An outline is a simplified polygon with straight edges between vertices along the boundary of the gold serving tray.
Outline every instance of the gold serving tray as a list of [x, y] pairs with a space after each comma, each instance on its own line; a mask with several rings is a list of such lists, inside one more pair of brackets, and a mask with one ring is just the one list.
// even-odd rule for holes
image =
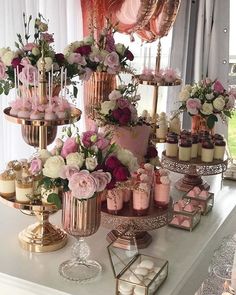
[[135, 75], [134, 77], [138, 82], [139, 84], [155, 86], [178, 86], [182, 84], [182, 79], [176, 79], [176, 81], [171, 83], [163, 82], [159, 82], [152, 80], [145, 80], [140, 78], [140, 75]]
[[56, 126], [69, 124], [77, 122], [79, 120], [80, 120], [82, 112], [79, 109], [75, 108], [72, 109], [70, 118], [60, 119], [49, 121], [41, 119], [42, 120], [36, 120], [30, 119], [20, 118], [10, 115], [10, 113], [11, 107], [9, 107], [4, 109], [5, 118], [9, 121], [13, 123], [24, 125], [39, 126]]
[[29, 215], [34, 215], [37, 217], [38, 221], [20, 232], [18, 236], [20, 244], [22, 248], [28, 251], [35, 252], [49, 252], [57, 250], [63, 247], [67, 242], [67, 234], [62, 230], [56, 226], [52, 225], [49, 221], [49, 215], [54, 213], [58, 211], [57, 207], [53, 204], [43, 204], [21, 203], [16, 201], [15, 197], [9, 198], [4, 197], [0, 195], [0, 201], [4, 204], [8, 206], [22, 211], [22, 213]]

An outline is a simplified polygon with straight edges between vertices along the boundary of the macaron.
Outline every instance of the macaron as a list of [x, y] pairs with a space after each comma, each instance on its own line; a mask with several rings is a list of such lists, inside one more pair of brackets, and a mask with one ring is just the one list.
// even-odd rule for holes
[[137, 267], [134, 271], [135, 274], [138, 275], [146, 276], [148, 273], [148, 269], [147, 268]]
[[134, 291], [134, 293], [132, 294], [137, 295], [145, 295], [145, 287], [137, 286], [135, 286]]
[[123, 295], [131, 295], [133, 292], [133, 285], [129, 284], [130, 283], [120, 281], [119, 283], [119, 287], [118, 288], [119, 292]]
[[136, 275], [132, 274], [129, 278], [130, 282], [137, 284], [143, 283], [142, 282], [144, 277], [141, 275]]

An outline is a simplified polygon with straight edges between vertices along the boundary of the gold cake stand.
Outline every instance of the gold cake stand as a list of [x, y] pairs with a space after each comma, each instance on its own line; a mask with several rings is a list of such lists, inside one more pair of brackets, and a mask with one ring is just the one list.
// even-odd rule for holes
[[58, 211], [57, 206], [48, 204], [46, 205], [40, 204], [28, 204], [20, 203], [16, 201], [15, 197], [11, 198], [5, 198], [0, 195], [0, 201], [4, 204], [10, 207], [26, 212], [27, 215], [32, 214], [36, 216], [38, 220], [37, 222], [27, 227], [27, 228], [20, 232], [18, 236], [21, 247], [26, 250], [33, 252], [45, 252], [54, 251], [59, 249], [63, 247], [67, 242], [67, 235], [65, 232], [49, 222], [49, 216], [54, 213]]
[[181, 161], [175, 157], [167, 157], [165, 151], [163, 151], [162, 156], [162, 160], [161, 162], [163, 167], [169, 170], [178, 173], [183, 174], [185, 176], [176, 182], [175, 186], [178, 190], [185, 191], [189, 191], [194, 186], [199, 186], [203, 189], [209, 190], [210, 186], [207, 182], [203, 181], [202, 176], [210, 176], [219, 174], [223, 174], [227, 170], [228, 160], [227, 158], [223, 160], [214, 160], [208, 163], [202, 162], [200, 157], [198, 157], [189, 161]]
[[150, 205], [149, 210], [146, 215], [142, 216], [138, 216], [134, 213], [132, 208], [127, 205], [124, 207], [119, 215], [114, 215], [109, 213], [107, 209], [106, 202], [102, 202], [102, 213], [101, 224], [105, 227], [112, 230], [108, 233], [107, 238], [108, 242], [114, 242], [114, 247], [125, 249], [129, 249], [130, 242], [132, 241], [135, 235], [137, 243], [138, 249], [146, 248], [150, 244], [152, 240], [152, 236], [147, 232], [149, 231], [157, 229], [166, 225], [172, 220], [173, 210], [173, 203], [172, 198], [166, 209], [161, 209], [156, 207], [152, 204]]

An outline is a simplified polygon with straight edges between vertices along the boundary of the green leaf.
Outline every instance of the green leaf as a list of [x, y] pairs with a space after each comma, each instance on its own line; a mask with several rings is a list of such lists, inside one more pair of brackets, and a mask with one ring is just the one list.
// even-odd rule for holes
[[10, 90], [8, 85], [7, 84], [4, 90], [4, 94], [7, 95], [9, 94], [9, 90]]
[[0, 96], [3, 92], [4, 91], [2, 87], [0, 87]]
[[215, 124], [215, 122], [219, 121], [218, 120], [217, 116], [216, 116], [212, 114], [207, 118], [207, 125], [209, 129], [213, 129], [213, 128]]
[[227, 117], [232, 118], [232, 115], [230, 111], [226, 110], [223, 111], [223, 112]]
[[59, 195], [55, 193], [52, 193], [48, 195], [47, 202], [52, 203], [54, 203], [59, 210], [62, 206], [61, 201]]
[[78, 90], [79, 89], [75, 86], [73, 86], [73, 95], [76, 99], [77, 98]]

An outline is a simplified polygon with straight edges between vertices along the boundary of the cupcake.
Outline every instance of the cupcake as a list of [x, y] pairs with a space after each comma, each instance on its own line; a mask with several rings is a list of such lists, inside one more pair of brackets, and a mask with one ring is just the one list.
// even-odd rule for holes
[[167, 170], [163, 169], [158, 169], [160, 170], [156, 171], [155, 177], [156, 183], [155, 181], [154, 194], [154, 202], [155, 206], [163, 208], [167, 207], [170, 200], [170, 183], [169, 174]]
[[199, 139], [198, 134], [192, 134], [192, 143], [191, 154], [191, 158], [197, 158], [198, 154], [198, 147]]
[[201, 158], [202, 162], [211, 162], [213, 161], [214, 151], [214, 144], [213, 142], [209, 140], [205, 140], [204, 142], [203, 140], [202, 147]]
[[224, 158], [225, 151], [226, 147], [226, 143], [223, 139], [221, 140], [215, 140], [214, 153], [213, 158], [217, 160], [223, 160]]
[[29, 203], [29, 197], [33, 195], [33, 181], [32, 177], [28, 176], [16, 180], [15, 182], [16, 190], [16, 201], [20, 202], [21, 203]]
[[14, 196], [15, 194], [15, 174], [13, 170], [11, 169], [9, 169], [0, 174], [0, 194], [4, 197], [9, 198]]
[[190, 161], [191, 157], [191, 151], [192, 143], [191, 139], [183, 138], [181, 138], [179, 144], [179, 160], [182, 161]]
[[168, 133], [168, 134], [166, 138], [166, 156], [169, 157], [177, 157], [178, 155], [178, 135], [175, 133]]

